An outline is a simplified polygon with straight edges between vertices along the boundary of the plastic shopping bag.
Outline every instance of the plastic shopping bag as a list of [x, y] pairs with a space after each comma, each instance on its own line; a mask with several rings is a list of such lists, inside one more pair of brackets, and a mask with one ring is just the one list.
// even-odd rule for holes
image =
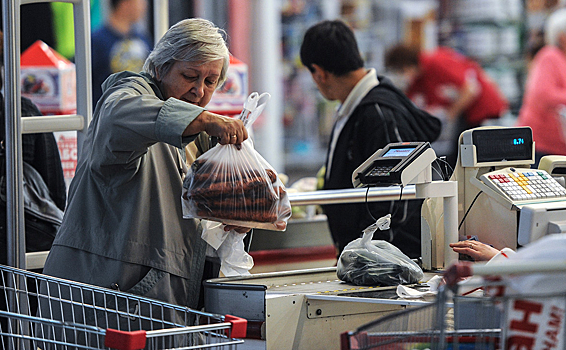
[[202, 226], [203, 230], [201, 237], [208, 243], [212, 252], [209, 256], [219, 257], [221, 264], [220, 270], [225, 277], [250, 275], [249, 271], [254, 265], [253, 258], [245, 250], [243, 241], [247, 234], [241, 234], [233, 230], [229, 231], [224, 231], [225, 225], [217, 222], [203, 220]]
[[[502, 311], [501, 328], [507, 330], [502, 336], [507, 349], [564, 349], [565, 341], [564, 324], [566, 320], [566, 273], [555, 271], [547, 273], [507, 274], [496, 277], [502, 280], [499, 284], [504, 286], [485, 286], [486, 294], [493, 296], [504, 296], [502, 305], [496, 304]], [[554, 261], [563, 264], [566, 247], [566, 234], [551, 234], [531, 243], [517, 250], [516, 254], [509, 255], [507, 261], [501, 262], [508, 266], [515, 261], [520, 262], [531, 262], [534, 267], [540, 262]], [[491, 267], [496, 267], [498, 263], [494, 262]]]
[[365, 229], [362, 238], [355, 239], [346, 246], [340, 256], [337, 265], [337, 274], [339, 279], [357, 285], [368, 285], [391, 286], [395, 285], [416, 283], [424, 277], [424, 273], [420, 267], [396, 247], [388, 242], [381, 240], [372, 240], [373, 234], [378, 228], [385, 229], [389, 228], [390, 214], [386, 216], [381, 218], [374, 224]]
[[[183, 187], [183, 217], [188, 218], [197, 218], [215, 221], [225, 224], [254, 228], [260, 228], [274, 230], [285, 230], [287, 222], [291, 214], [291, 206], [284, 186], [273, 167], [255, 150], [251, 138], [243, 142], [240, 151], [233, 145], [217, 145], [196, 159], [184, 180]], [[253, 93], [249, 98], [240, 117], [248, 128], [261, 112], [266, 102], [261, 103], [264, 95]]]

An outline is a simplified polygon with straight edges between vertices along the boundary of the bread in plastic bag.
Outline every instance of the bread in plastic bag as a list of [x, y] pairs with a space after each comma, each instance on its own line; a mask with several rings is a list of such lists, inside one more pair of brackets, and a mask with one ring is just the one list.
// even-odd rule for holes
[[[254, 149], [252, 140], [248, 138], [241, 145], [241, 150], [237, 149], [235, 145], [217, 145], [196, 159], [185, 178], [183, 185], [183, 218], [197, 218], [220, 222], [229, 225], [276, 230], [285, 230], [287, 222], [291, 214], [291, 206], [284, 186], [273, 167]], [[250, 111], [245, 108], [241, 116], [248, 128], [262, 110], [262, 105]], [[248, 100], [249, 103], [252, 96], [256, 96], [255, 103], [259, 95], [253, 93]]]
[[371, 286], [392, 286], [402, 284], [409, 284], [416, 283], [424, 277], [422, 269], [413, 261], [396, 247], [390, 243], [382, 240], [371, 240], [374, 233], [387, 217], [382, 218], [364, 230], [363, 237], [348, 243], [341, 254], [337, 264], [337, 277], [343, 281], [357, 285]]

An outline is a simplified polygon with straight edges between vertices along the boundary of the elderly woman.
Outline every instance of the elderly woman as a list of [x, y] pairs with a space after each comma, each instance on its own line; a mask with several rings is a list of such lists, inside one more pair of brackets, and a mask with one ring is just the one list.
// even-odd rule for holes
[[[200, 238], [201, 232], [198, 220], [183, 219], [181, 206], [182, 180], [187, 170], [180, 152], [184, 146], [203, 132], [218, 138], [221, 144], [239, 144], [249, 136], [241, 121], [207, 112], [205, 108], [216, 88], [224, 82], [229, 61], [229, 54], [221, 31], [210, 22], [202, 19], [186, 19], [170, 28], [147, 59], [142, 73], [122, 72], [111, 76], [103, 83], [103, 94], [97, 105], [80, 155], [76, 173], [70, 188], [67, 211], [44, 268], [44, 273], [54, 276], [134, 293], [193, 308], [197, 307], [205, 257], [206, 243]], [[235, 228], [240, 232], [246, 232], [247, 228]]]

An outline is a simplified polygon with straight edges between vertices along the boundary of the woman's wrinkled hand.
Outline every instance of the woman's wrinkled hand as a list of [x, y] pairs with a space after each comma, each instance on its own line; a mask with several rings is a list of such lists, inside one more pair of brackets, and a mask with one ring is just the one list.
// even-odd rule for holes
[[196, 119], [187, 126], [183, 135], [194, 135], [200, 132], [204, 131], [211, 136], [217, 137], [219, 139], [219, 143], [224, 145], [229, 144], [234, 144], [239, 150], [241, 147], [241, 143], [248, 138], [248, 133], [241, 120], [213, 113], [204, 110]]

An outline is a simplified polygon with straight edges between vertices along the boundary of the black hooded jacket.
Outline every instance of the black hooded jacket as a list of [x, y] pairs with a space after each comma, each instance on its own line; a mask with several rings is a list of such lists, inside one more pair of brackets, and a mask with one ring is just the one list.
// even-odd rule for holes
[[[441, 130], [440, 120], [418, 108], [386, 77], [379, 76], [379, 84], [366, 95], [355, 109], [346, 123], [339, 136], [333, 156], [331, 171], [325, 182], [324, 189], [344, 189], [353, 187], [351, 179], [353, 171], [376, 151], [390, 143], [405, 141], [426, 141], [431, 142], [437, 139]], [[420, 209], [422, 200], [392, 202], [374, 202], [369, 205], [372, 214], [376, 219], [389, 213], [394, 214], [390, 230], [377, 232], [373, 239], [381, 239], [391, 242], [411, 258], [420, 257]], [[362, 235], [362, 230], [374, 222], [367, 211], [366, 204], [336, 204], [323, 206], [328, 219], [329, 227], [335, 243], [341, 252], [346, 244]]]

